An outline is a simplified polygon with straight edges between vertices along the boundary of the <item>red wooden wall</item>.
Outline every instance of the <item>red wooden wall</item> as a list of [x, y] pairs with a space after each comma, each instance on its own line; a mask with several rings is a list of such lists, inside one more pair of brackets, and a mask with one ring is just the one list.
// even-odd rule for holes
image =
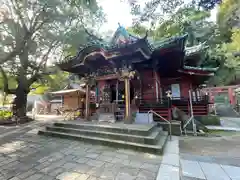
[[142, 99], [147, 100], [151, 100], [156, 99], [156, 85], [154, 72], [151, 70], [146, 70], [142, 72], [141, 71], [142, 77], [143, 77], [141, 81], [142, 81]]

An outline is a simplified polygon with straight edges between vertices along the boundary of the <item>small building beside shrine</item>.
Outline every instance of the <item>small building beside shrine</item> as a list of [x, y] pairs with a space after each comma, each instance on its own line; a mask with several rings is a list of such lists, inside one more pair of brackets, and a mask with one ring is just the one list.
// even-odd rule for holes
[[[65, 88], [61, 90], [57, 91], [50, 92], [49, 95], [51, 95], [50, 106], [50, 111], [56, 113], [61, 110], [62, 111], [77, 111], [77, 110], [81, 113], [81, 117], [83, 115], [85, 110], [86, 92], [84, 88], [80, 86], [75, 86], [75, 88], [71, 87], [71, 85], [70, 85]], [[90, 93], [90, 98], [94, 97], [96, 92], [92, 91]]]
[[[90, 42], [83, 47], [80, 47], [78, 53], [73, 57], [66, 58], [64, 62], [57, 64], [63, 70], [75, 74], [80, 78], [84, 78], [86, 82], [86, 117], [90, 116], [89, 110], [89, 90], [95, 91], [95, 102], [100, 105], [101, 113], [112, 113], [116, 116], [123, 117], [123, 119], [131, 119], [133, 112], [147, 112], [151, 109], [158, 113], [163, 117], [167, 119], [171, 119], [171, 105], [176, 106], [189, 114], [190, 109], [189, 104], [190, 100], [192, 101], [193, 111], [195, 115], [206, 115], [208, 112], [208, 106], [209, 102], [207, 96], [201, 93], [200, 86], [216, 72], [217, 68], [212, 68], [200, 67], [201, 61], [205, 58], [206, 44], [201, 44], [191, 47], [186, 47], [187, 35], [173, 37], [160, 41], [154, 42], [148, 38], [148, 34], [140, 38], [128, 33], [126, 29], [120, 26], [113, 35], [111, 42], [104, 42], [101, 40], [97, 40]], [[170, 98], [166, 95], [170, 92]]]

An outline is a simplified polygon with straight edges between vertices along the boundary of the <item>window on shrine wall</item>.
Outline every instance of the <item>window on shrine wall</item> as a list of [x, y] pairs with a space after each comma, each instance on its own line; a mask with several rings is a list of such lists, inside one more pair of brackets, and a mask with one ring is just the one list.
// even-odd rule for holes
[[180, 100], [181, 94], [180, 89], [180, 85], [178, 84], [171, 84], [171, 87], [172, 97], [176, 99], [177, 98], [178, 99], [179, 98]]

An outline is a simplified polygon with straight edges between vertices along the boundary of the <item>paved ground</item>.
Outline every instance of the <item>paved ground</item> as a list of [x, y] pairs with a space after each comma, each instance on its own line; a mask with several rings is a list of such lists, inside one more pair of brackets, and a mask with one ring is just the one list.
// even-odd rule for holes
[[240, 118], [239, 117], [235, 118], [231, 117], [221, 117], [222, 125], [223, 127], [227, 127], [240, 128]]
[[217, 180], [215, 179], [222, 180], [240, 180], [240, 167], [227, 165], [220, 164], [212, 162], [206, 162], [202, 161], [190, 160], [181, 159], [180, 161], [182, 170], [182, 176], [183, 176], [182, 180]]
[[42, 179], [47, 180], [55, 179], [75, 180], [79, 179], [84, 180], [101, 180], [105, 179], [114, 180], [154, 180], [156, 177], [162, 157], [153, 155], [125, 150], [119, 150], [103, 146], [95, 146], [76, 141], [67, 140], [40, 136], [36, 134], [39, 127], [40, 127], [52, 121], [48, 120], [46, 121], [37, 121], [30, 125], [19, 127], [17, 131], [15, 127], [5, 135], [6, 131], [1, 132], [0, 149], [0, 179], [7, 180], [38, 180]]
[[219, 118], [221, 119], [221, 126], [206, 126], [208, 129], [217, 130], [235, 131], [240, 131], [240, 118], [238, 117], [223, 117]]
[[233, 158], [240, 158], [240, 135], [233, 135], [233, 136], [213, 137], [185, 137], [181, 138], [180, 143], [180, 152], [183, 153], [189, 153], [195, 155], [213, 156], [217, 156]]
[[180, 149], [180, 154], [182, 170], [182, 176], [183, 176], [182, 180], [198, 180], [205, 179], [210, 180], [214, 179], [223, 180], [240, 180], [240, 136], [239, 134], [240, 133], [228, 136], [216, 137], [182, 137], [179, 143]]
[[180, 178], [179, 174], [180, 174], [179, 148], [179, 138], [175, 136], [173, 136], [171, 141], [168, 141], [168, 142], [164, 150], [164, 153], [162, 162], [158, 172], [157, 179], [155, 180], [179, 180]]
[[[70, 180], [74, 179], [89, 180], [101, 180], [105, 179], [114, 180], [154, 180], [157, 176], [157, 180], [178, 180], [177, 176], [179, 172], [179, 164], [181, 167], [182, 180], [240, 180], [240, 135], [237, 134], [229, 136], [209, 138], [210, 137], [180, 137], [180, 141], [174, 137], [172, 142], [168, 143], [165, 149], [164, 157], [124, 150], [119, 150], [103, 146], [95, 146], [76, 141], [40, 136], [36, 134], [39, 128], [53, 121], [57, 117], [40, 117], [36, 122], [18, 127], [14, 127], [8, 128], [4, 127], [0, 127], [0, 180], [42, 180], [40, 179], [49, 180], [63, 179]], [[180, 149], [180, 165], [179, 163], [179, 148]]]
[[205, 126], [210, 130], [214, 130], [229, 131], [233, 131], [240, 132], [240, 128], [232, 127], [221, 126], [217, 126], [207, 125], [209, 126]]

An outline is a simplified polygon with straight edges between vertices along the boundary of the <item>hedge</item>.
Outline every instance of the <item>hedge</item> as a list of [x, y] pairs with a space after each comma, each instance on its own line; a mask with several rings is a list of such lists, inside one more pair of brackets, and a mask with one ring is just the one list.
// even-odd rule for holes
[[7, 110], [0, 110], [0, 119], [6, 119], [11, 117], [12, 116], [12, 112]]

